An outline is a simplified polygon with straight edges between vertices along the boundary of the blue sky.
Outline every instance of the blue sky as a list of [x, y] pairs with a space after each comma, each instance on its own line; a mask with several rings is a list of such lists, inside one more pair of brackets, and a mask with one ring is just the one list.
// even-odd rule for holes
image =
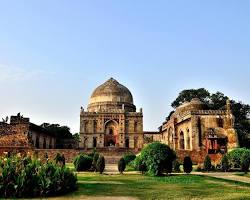
[[1, 92], [0, 105], [0, 118], [20, 112], [25, 116], [30, 117], [32, 122], [39, 124], [43, 122], [58, 123], [69, 126], [73, 132], [77, 132], [79, 128], [79, 112], [80, 106], [87, 106], [90, 95], [95, 88], [109, 78], [113, 77], [130, 89], [133, 94], [135, 103], [138, 109], [142, 107], [144, 111], [144, 130], [156, 130], [171, 110], [171, 103], [182, 89], [205, 87], [212, 92], [220, 91], [234, 99], [241, 100], [245, 103], [250, 103], [250, 86], [249, 82], [250, 72], [250, 0], [211, 0], [207, 1], [193, 0], [160, 1], [132, 0], [88, 0], [40, 0], [36, 1], [30, 0], [0, 0], [0, 88]]

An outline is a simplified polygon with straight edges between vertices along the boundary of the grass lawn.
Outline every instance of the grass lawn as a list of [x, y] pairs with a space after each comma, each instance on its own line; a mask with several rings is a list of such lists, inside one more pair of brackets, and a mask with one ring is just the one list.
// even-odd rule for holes
[[212, 178], [194, 175], [179, 175], [167, 177], [152, 177], [140, 175], [101, 175], [97, 173], [80, 173], [78, 176], [79, 189], [72, 193], [62, 197], [63, 199], [74, 198], [83, 198], [87, 196], [90, 199], [96, 197], [101, 197], [98, 199], [103, 199], [104, 196], [115, 197], [133, 197], [144, 200], [149, 199], [236, 199], [250, 199], [250, 186], [238, 183], [230, 182]]

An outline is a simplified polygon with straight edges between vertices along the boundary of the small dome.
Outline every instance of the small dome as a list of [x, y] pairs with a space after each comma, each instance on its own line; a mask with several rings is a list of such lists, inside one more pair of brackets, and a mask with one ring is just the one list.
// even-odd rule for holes
[[111, 110], [124, 109], [128, 111], [132, 111], [136, 108], [133, 104], [133, 97], [131, 93], [128, 88], [124, 86], [114, 79], [112, 78], [111, 78], [95, 89], [91, 96], [90, 101], [88, 107], [88, 111], [92, 112], [96, 112], [102, 110]]
[[203, 110], [205, 108], [205, 104], [198, 98], [194, 98], [189, 102], [185, 102], [177, 108], [177, 110], [179, 113], [189, 111], [199, 110]]

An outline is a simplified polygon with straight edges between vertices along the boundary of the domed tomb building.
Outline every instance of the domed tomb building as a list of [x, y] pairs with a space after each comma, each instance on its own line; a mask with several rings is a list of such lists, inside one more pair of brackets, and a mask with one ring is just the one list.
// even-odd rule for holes
[[110, 79], [95, 89], [90, 98], [90, 100], [86, 111], [81, 107], [80, 120], [80, 148], [88, 149], [91, 148], [98, 148], [115, 147], [120, 148], [141, 149], [143, 145], [143, 116], [142, 109], [140, 109], [140, 112], [136, 112], [136, 107], [133, 102], [133, 97], [129, 89], [124, 86], [114, 79], [110, 77]]
[[220, 160], [223, 155], [234, 148], [238, 147], [238, 142], [237, 133], [234, 127], [234, 117], [231, 110], [230, 104], [230, 100], [228, 100], [224, 108], [217, 110], [209, 110], [203, 102], [199, 98], [194, 98], [189, 102], [185, 102], [177, 108], [173, 114], [160, 126], [161, 141], [169, 146], [177, 152], [178, 159], [182, 160], [187, 154], [191, 157], [194, 163], [202, 163], [207, 153], [213, 161]]

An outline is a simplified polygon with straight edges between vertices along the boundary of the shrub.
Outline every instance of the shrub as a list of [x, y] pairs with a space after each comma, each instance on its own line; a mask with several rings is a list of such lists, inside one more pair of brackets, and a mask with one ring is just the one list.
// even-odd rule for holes
[[96, 168], [99, 173], [102, 174], [105, 168], [105, 160], [104, 156], [99, 156], [99, 157], [96, 164]]
[[205, 172], [206, 171], [210, 171], [212, 166], [211, 161], [211, 157], [210, 159], [209, 155], [207, 155], [204, 160], [204, 164], [203, 164]]
[[221, 164], [221, 170], [225, 172], [227, 172], [230, 168], [229, 160], [227, 154], [226, 154], [222, 157]]
[[76, 188], [77, 179], [75, 174], [67, 168], [63, 166], [59, 166], [56, 164], [50, 161], [44, 164], [40, 161], [36, 159], [32, 159], [29, 157], [22, 157], [18, 155], [12, 155], [14, 156], [0, 158], [0, 198], [18, 198], [37, 197], [57, 195], [63, 194], [67, 192], [75, 190]]
[[62, 155], [59, 153], [57, 153], [56, 157], [54, 159], [57, 164], [61, 164], [63, 167], [65, 164], [65, 158], [63, 154]]
[[248, 152], [244, 152], [241, 158], [241, 168], [244, 173], [247, 174], [249, 169], [250, 161], [250, 153]]
[[93, 157], [92, 168], [93, 171], [97, 171], [97, 162], [100, 155], [97, 153], [95, 153]]
[[185, 156], [187, 157], [184, 157], [183, 168], [184, 172], [188, 174], [193, 170], [192, 164], [193, 165], [191, 158], [189, 156]]
[[233, 150], [227, 154], [229, 162], [230, 165], [234, 168], [241, 168], [241, 159], [243, 154], [247, 152], [250, 152], [250, 150], [245, 148], [237, 148]]
[[141, 156], [137, 156], [135, 160], [131, 162], [131, 163], [134, 168], [134, 169], [139, 171], [143, 174], [147, 171], [146, 164], [142, 161]]
[[76, 171], [80, 172], [78, 171], [87, 171], [91, 168], [93, 159], [89, 156], [82, 154], [78, 155], [74, 160], [74, 163], [73, 161]]
[[135, 154], [130, 153], [123, 156], [123, 157], [125, 161], [126, 165], [128, 165], [131, 161], [135, 160], [136, 156]]
[[126, 163], [124, 159], [125, 158], [121, 158], [118, 163], [118, 171], [122, 174], [124, 171], [126, 167]]
[[94, 148], [91, 153], [90, 153], [87, 155], [93, 159], [95, 154], [97, 153], [96, 149]]
[[141, 152], [141, 159], [142, 159], [144, 164], [145, 164], [149, 174], [152, 175], [156, 176], [160, 175], [165, 171], [169, 172], [170, 169], [170, 167], [172, 172], [172, 163], [176, 158], [175, 152], [168, 146], [164, 144], [157, 142], [153, 142], [155, 143], [152, 143], [143, 148]]
[[196, 170], [197, 172], [201, 172], [203, 167], [202, 166], [201, 164], [198, 164]]
[[177, 173], [181, 172], [180, 168], [181, 164], [180, 162], [176, 160], [176, 161], [173, 162], [174, 173], [175, 172]]

